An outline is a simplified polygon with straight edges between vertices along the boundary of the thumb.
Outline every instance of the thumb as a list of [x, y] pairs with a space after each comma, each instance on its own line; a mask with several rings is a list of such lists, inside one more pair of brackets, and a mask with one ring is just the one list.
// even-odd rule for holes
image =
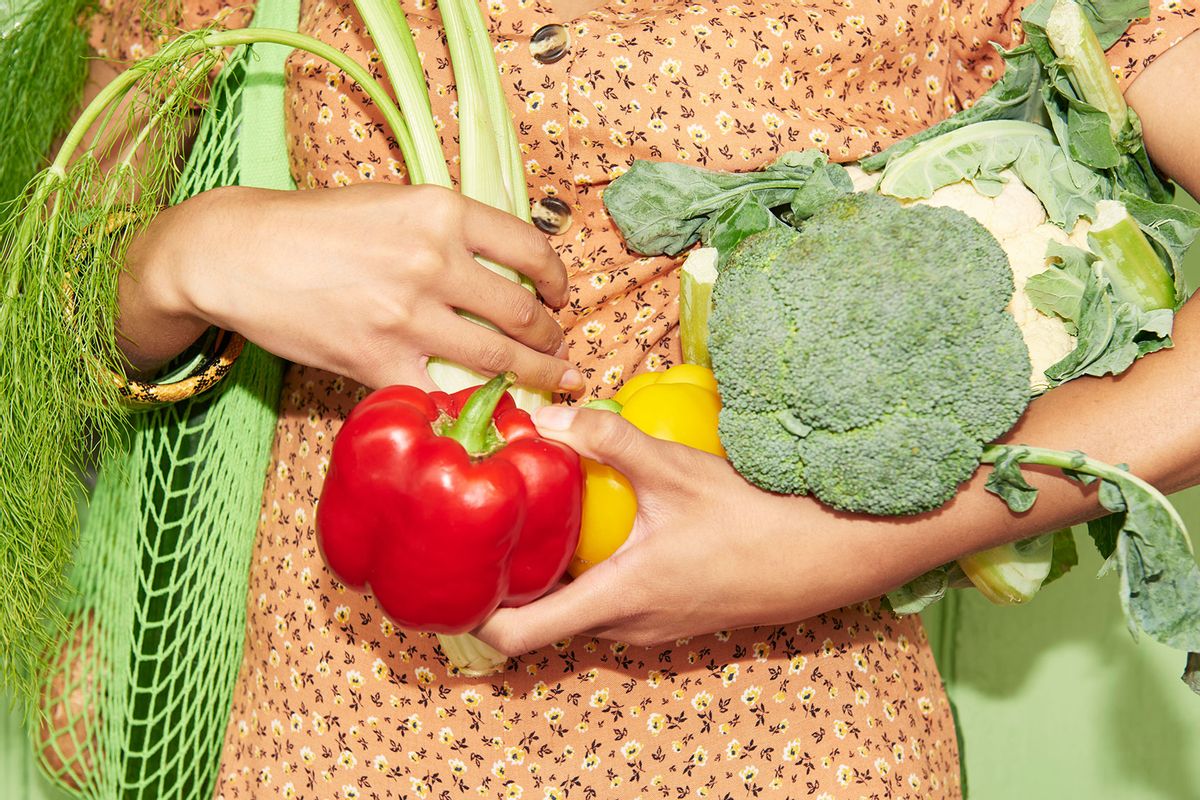
[[662, 459], [662, 455], [656, 451], [663, 443], [643, 433], [619, 415], [610, 411], [557, 406], [548, 406], [535, 410], [532, 419], [539, 432], [546, 437], [563, 443], [581, 455], [614, 468], [632, 478], [638, 473]]
[[620, 612], [614, 605], [616, 601], [628, 597], [625, 593], [614, 593], [605, 581], [592, 574], [598, 572], [607, 574], [611, 566], [606, 561], [562, 587], [524, 606], [497, 609], [473, 634], [505, 655], [515, 656], [534, 651], [572, 636], [612, 624]]

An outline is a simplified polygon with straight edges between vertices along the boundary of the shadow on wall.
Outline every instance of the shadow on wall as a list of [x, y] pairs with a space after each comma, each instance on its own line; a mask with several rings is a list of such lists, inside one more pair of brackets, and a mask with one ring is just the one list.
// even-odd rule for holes
[[[1200, 701], [1178, 679], [1185, 657], [1180, 653], [1144, 640], [1135, 644], [1124, 625], [1117, 594], [1116, 576], [1093, 578], [1102, 563], [1097, 555], [1085, 554], [1077, 568], [1026, 607], [997, 608], [975, 593], [964, 593], [959, 599], [955, 673], [950, 691], [958, 706], [965, 740], [964, 754], [973, 800], [1005, 800], [1019, 796], [1036, 800], [1067, 797], [1102, 797], [1108, 800], [1200, 798]], [[1200, 505], [1193, 501], [1193, 528], [1200, 530]], [[1011, 774], [1011, 764], [1022, 764], [1020, 776]]]

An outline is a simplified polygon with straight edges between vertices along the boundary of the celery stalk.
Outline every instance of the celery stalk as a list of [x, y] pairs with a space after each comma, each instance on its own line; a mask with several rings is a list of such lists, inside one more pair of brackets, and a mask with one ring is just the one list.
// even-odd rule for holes
[[1069, 80], [1085, 101], [1108, 115], [1114, 137], [1122, 131], [1129, 121], [1127, 105], [1094, 30], [1085, 17], [1079, 5], [1072, 0], [1057, 0], [1052, 8], [1045, 29], [1049, 42]]
[[506, 94], [500, 81], [498, 66], [491, 55], [493, 47], [488, 34], [486, 20], [479, 5], [473, 2], [462, 2], [466, 30], [471, 39], [471, 52], [475, 57], [481, 80], [481, 86], [497, 138], [496, 142], [499, 150], [499, 162], [511, 203], [510, 212], [528, 222], [531, 218], [528, 193], [524, 175], [524, 164], [516, 133], [516, 128], [507, 104]]
[[[484, 77], [480, 62], [480, 48], [492, 49], [490, 43], [472, 35], [462, 3], [457, 0], [449, 0], [439, 5], [445, 29], [454, 72], [458, 104], [460, 157], [461, 161], [461, 191], [468, 197], [511, 212], [512, 204], [503, 176], [499, 147], [501, 137], [484, 89]], [[511, 276], [515, 273], [505, 270]]]
[[[528, 199], [515, 129], [500, 83], [485, 20], [477, 6], [463, 0], [444, 0], [440, 6], [457, 87], [460, 136], [461, 191], [468, 197], [529, 220]], [[432, 118], [424, 76], [409, 26], [394, 0], [354, 0], [381, 55], [415, 139], [413, 158], [405, 153], [411, 180], [450, 187], [450, 180]], [[507, 658], [473, 636], [466, 635], [438, 637], [444, 653], [462, 675], [479, 676], [498, 672]], [[439, 359], [431, 359], [427, 370], [436, 384], [448, 392], [480, 383], [483, 377], [464, 367]], [[548, 403], [550, 394], [518, 387], [510, 391], [519, 406], [529, 410]], [[480, 264], [531, 289], [531, 284], [516, 272], [480, 258]], [[476, 323], [495, 328], [488, 321], [464, 313]]]
[[[446, 32], [456, 82], [460, 128], [461, 191], [468, 197], [507, 211], [525, 220], [529, 219], [528, 201], [515, 129], [499, 79], [491, 42], [482, 13], [471, 3], [460, 0], [448, 0], [439, 6]], [[517, 387], [511, 393], [518, 406], [529, 411], [550, 402], [549, 393]], [[443, 381], [455, 383], [463, 378], [457, 368], [449, 371], [445, 362], [431, 358], [429, 369], [431, 377], [441, 385]], [[515, 271], [480, 258], [480, 264], [531, 289], [532, 285]], [[471, 379], [450, 388], [461, 388], [478, 382], [478, 376], [467, 372]], [[470, 317], [483, 325], [487, 322]]]
[[438, 135], [434, 126], [427, 88], [415, 43], [403, 12], [397, 2], [386, 0], [356, 0], [356, 5], [379, 52], [400, 108], [411, 127], [414, 146], [412, 154], [405, 153], [405, 161], [412, 184], [433, 184], [449, 188], [451, 183]]
[[680, 335], [684, 362], [712, 368], [707, 343], [709, 332], [709, 318], [711, 311], [713, 286], [717, 277], [718, 249], [704, 246], [693, 251], [682, 264], [680, 274]]
[[[482, 14], [473, 3], [462, 0], [444, 0], [438, 7], [442, 16], [454, 71], [458, 101], [461, 189], [466, 196], [512, 213], [528, 221], [529, 211], [523, 173], [511, 174], [512, 163], [520, 164], [515, 132], [492, 54], [492, 45]], [[438, 637], [442, 650], [463, 675], [478, 677], [499, 672], [507, 661], [506, 657], [470, 634]], [[517, 387], [510, 391], [519, 407], [529, 410], [548, 404], [549, 394]], [[484, 266], [529, 288], [531, 284], [514, 271], [480, 258]], [[432, 360], [428, 368], [435, 381], [449, 378], [444, 361]]]
[[1148, 239], [1122, 203], [1103, 199], [1097, 205], [1096, 219], [1088, 233], [1089, 248], [1100, 259], [1103, 274], [1110, 282], [1115, 296], [1134, 305], [1144, 312], [1159, 309], [1174, 309], [1177, 302], [1174, 281]]
[[1050, 572], [1054, 546], [1054, 532], [998, 547], [958, 559], [958, 564], [974, 586], [990, 601], [997, 604], [1016, 604], [1026, 602], [1035, 595]]

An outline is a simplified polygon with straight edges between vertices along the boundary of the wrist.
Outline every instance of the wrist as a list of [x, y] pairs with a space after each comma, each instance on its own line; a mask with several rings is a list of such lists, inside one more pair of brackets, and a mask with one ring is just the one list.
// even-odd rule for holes
[[131, 243], [126, 253], [124, 268], [120, 277], [120, 314], [118, 322], [119, 343], [135, 370], [141, 373], [151, 372], [192, 345], [211, 325], [220, 324], [201, 303], [206, 300], [205, 281], [213, 281], [212, 266], [225, 260], [220, 250], [221, 238], [211, 235], [212, 219], [227, 200], [222, 197], [208, 197], [206, 193], [177, 206], [163, 210]]
[[252, 191], [241, 187], [225, 187], [204, 192], [162, 212], [146, 232], [144, 243], [139, 240], [137, 258], [141, 263], [147, 291], [160, 315], [202, 328], [210, 326], [229, 327], [226, 293], [227, 283], [220, 271], [231, 260], [227, 249], [234, 232], [231, 227], [241, 214], [245, 193]]

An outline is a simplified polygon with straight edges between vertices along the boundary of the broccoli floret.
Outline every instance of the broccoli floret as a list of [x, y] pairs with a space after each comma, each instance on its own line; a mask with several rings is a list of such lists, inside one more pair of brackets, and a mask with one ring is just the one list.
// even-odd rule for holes
[[741, 474], [755, 476], [754, 482], [759, 485], [770, 485], [773, 491], [790, 494], [804, 494], [807, 490], [799, 440], [785, 433], [785, 419], [777, 412], [761, 412], [743, 410], [735, 414], [721, 413], [719, 433], [723, 441], [727, 439], [759, 443], [758, 447], [741, 449], [739, 461], [734, 464]]
[[808, 220], [799, 231], [778, 226], [745, 240], [721, 269], [715, 288], [709, 347], [723, 402], [719, 433], [732, 463], [748, 480], [767, 490], [792, 494], [812, 493], [833, 507], [876, 514], [912, 514], [942, 505], [978, 466], [982, 446], [1012, 427], [1029, 401], [1029, 357], [1017, 324], [1005, 310], [1014, 290], [1006, 254], [988, 231], [960, 210], [904, 205], [877, 194], [854, 194], [831, 203]]

